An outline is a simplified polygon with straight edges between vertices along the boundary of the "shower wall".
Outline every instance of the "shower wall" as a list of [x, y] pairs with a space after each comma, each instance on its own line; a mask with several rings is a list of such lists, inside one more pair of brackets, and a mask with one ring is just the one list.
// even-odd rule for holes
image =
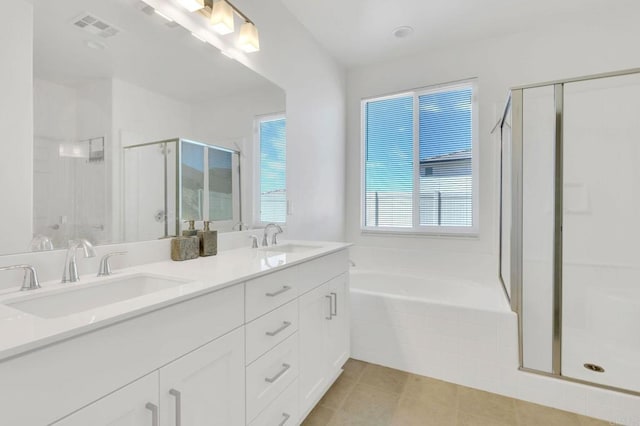
[[107, 165], [112, 158], [104, 158], [99, 161], [89, 161], [89, 144], [86, 139], [100, 137], [106, 146], [110, 144], [110, 86], [108, 81], [99, 80], [70, 87], [40, 79], [34, 79], [34, 216], [33, 235], [44, 235], [51, 239], [55, 248], [65, 248], [68, 240], [83, 237], [92, 241], [109, 242], [110, 234], [110, 213], [107, 208], [110, 188]]
[[[562, 370], [564, 375], [633, 390], [640, 392], [640, 370], [637, 365], [640, 351], [640, 231], [640, 74], [631, 75], [565, 84], [564, 98], [564, 178], [563, 255]], [[604, 372], [595, 372], [584, 367], [585, 362], [603, 367]]]

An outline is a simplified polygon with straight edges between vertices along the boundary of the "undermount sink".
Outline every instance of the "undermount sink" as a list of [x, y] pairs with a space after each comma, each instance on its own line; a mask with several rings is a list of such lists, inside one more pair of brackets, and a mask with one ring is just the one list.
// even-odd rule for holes
[[132, 275], [102, 280], [85, 284], [81, 283], [75, 284], [73, 288], [57, 291], [13, 301], [7, 302], [6, 305], [24, 312], [44, 318], [57, 318], [120, 302], [182, 285], [190, 281], [163, 277], [147, 274]]
[[269, 252], [288, 253], [300, 253], [305, 252], [311, 250], [323, 248], [320, 246], [307, 245], [295, 244], [284, 244], [282, 245], [278, 245], [269, 247], [261, 248], [261, 251]]

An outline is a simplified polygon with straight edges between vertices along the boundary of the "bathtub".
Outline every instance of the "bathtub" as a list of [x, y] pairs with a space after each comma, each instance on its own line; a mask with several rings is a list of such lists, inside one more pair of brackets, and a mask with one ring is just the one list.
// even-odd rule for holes
[[507, 300], [499, 283], [489, 284], [460, 279], [397, 274], [353, 268], [350, 275], [351, 323], [351, 349], [353, 358], [409, 372], [495, 392], [500, 386], [499, 381], [505, 369], [515, 371], [518, 365], [517, 318], [511, 311]]
[[510, 309], [499, 283], [483, 283], [460, 279], [410, 275], [352, 268], [350, 275], [351, 357], [360, 360], [561, 409], [611, 420], [617, 423], [640, 425], [640, 414], [637, 397], [607, 390], [520, 371], [518, 365], [517, 317]]
[[486, 310], [504, 311], [509, 309], [506, 299], [499, 284], [492, 286], [462, 279], [420, 277], [413, 275], [392, 274], [381, 272], [352, 270], [350, 276], [352, 292], [396, 299], [419, 301], [432, 304], [438, 304], [465, 307]]

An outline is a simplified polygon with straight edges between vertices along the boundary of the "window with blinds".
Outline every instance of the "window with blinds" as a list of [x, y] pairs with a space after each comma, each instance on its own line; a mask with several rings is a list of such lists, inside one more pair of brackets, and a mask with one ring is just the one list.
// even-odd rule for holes
[[285, 223], [287, 210], [286, 177], [286, 120], [283, 116], [273, 117], [259, 118], [259, 143], [260, 157], [259, 186], [260, 190], [259, 201], [259, 221], [265, 223]]
[[474, 83], [465, 83], [405, 93], [394, 96], [363, 101], [364, 149], [364, 183], [363, 220], [364, 228], [382, 230], [386, 229], [444, 233], [449, 232], [474, 232], [474, 207], [475, 201], [474, 187], [475, 171], [473, 158], [474, 146]]

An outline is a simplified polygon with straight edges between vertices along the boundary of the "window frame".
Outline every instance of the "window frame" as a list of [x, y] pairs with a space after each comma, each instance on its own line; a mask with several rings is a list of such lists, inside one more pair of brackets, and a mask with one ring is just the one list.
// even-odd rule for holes
[[[403, 235], [459, 237], [478, 237], [480, 232], [479, 225], [479, 212], [480, 208], [479, 195], [479, 117], [478, 86], [477, 79], [473, 78], [409, 90], [405, 90], [394, 94], [370, 97], [361, 99], [360, 110], [361, 114], [360, 167], [360, 229], [362, 234]], [[472, 88], [472, 108], [471, 121], [472, 141], [471, 145], [472, 165], [472, 226], [468, 227], [456, 226], [434, 226], [420, 225], [420, 176], [419, 109], [419, 97], [423, 95], [450, 91], [468, 87]], [[366, 115], [366, 106], [369, 102], [386, 100], [404, 97], [413, 96], [413, 158], [412, 227], [366, 226], [366, 140], [367, 136]]]
[[[274, 121], [282, 119], [286, 120], [286, 112], [278, 112], [254, 116], [254, 123], [254, 162], [254, 171], [253, 181], [254, 185], [253, 198], [253, 214], [252, 227], [263, 227], [270, 223], [261, 221], [261, 177], [262, 173], [261, 164], [261, 138], [260, 123], [267, 121]], [[288, 179], [285, 184], [285, 190], [287, 190], [286, 207], [285, 222], [272, 222], [280, 225], [286, 225], [289, 214]], [[288, 145], [285, 137], [285, 147]], [[287, 170], [286, 163], [285, 164], [285, 170]]]

